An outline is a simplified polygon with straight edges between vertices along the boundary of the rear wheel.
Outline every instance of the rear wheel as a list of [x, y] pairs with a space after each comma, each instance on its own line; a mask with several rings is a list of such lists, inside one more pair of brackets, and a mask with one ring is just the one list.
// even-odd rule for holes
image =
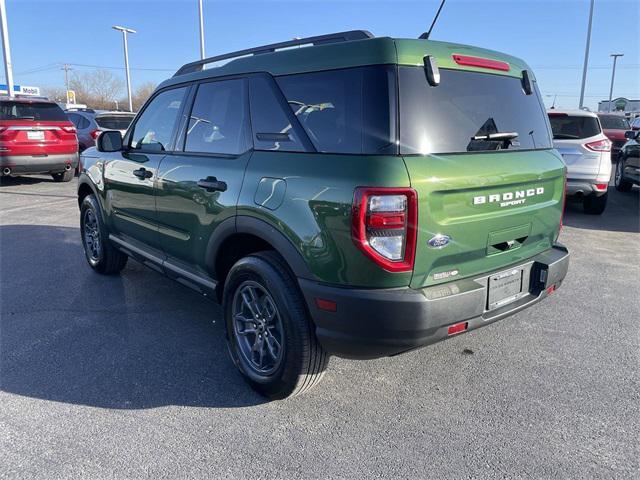
[[75, 173], [75, 171], [71, 169], [67, 170], [63, 172], [53, 173], [52, 176], [55, 182], [67, 182], [71, 181], [74, 177]]
[[282, 260], [276, 253], [267, 251], [251, 255], [238, 261], [230, 271], [224, 288], [223, 301], [229, 351], [233, 361], [252, 388], [268, 398], [277, 399], [299, 394], [313, 387], [320, 381], [327, 366], [329, 357], [318, 342], [302, 296], [295, 281]]
[[123, 269], [127, 262], [128, 256], [115, 248], [113, 246], [108, 239], [108, 233], [103, 222], [98, 202], [94, 195], [88, 195], [83, 200], [81, 206], [81, 234], [85, 255], [90, 266], [99, 273], [107, 275], [118, 273]]
[[601, 196], [590, 195], [584, 198], [583, 203], [583, 207], [585, 212], [589, 214], [598, 215], [602, 214], [606, 207], [607, 200], [608, 194], [606, 193]]
[[627, 192], [631, 190], [633, 186], [633, 183], [625, 180], [623, 175], [624, 169], [624, 162], [620, 158], [616, 164], [615, 177], [614, 181], [616, 189], [621, 192]]

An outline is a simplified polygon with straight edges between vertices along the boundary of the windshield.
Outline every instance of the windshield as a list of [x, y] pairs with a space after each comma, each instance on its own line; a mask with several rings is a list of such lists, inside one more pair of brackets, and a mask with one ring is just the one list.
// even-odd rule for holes
[[433, 87], [428, 84], [424, 67], [403, 67], [399, 68], [400, 112], [400, 154], [411, 154], [450, 153], [507, 150], [547, 149], [552, 147], [547, 121], [537, 89], [530, 96], [524, 93], [520, 79], [508, 76], [444, 69], [440, 69], [441, 78], [440, 85]]
[[94, 118], [98, 126], [104, 129], [111, 130], [126, 130], [130, 124], [134, 117], [134, 115], [129, 116], [127, 115], [108, 115], [104, 116], [98, 116]]
[[575, 115], [569, 115], [565, 113], [549, 113], [549, 117], [554, 139], [581, 139], [593, 137], [601, 133], [601, 129], [597, 118], [593, 116]]
[[4, 101], [0, 103], [0, 120], [22, 120], [45, 121], [58, 121], [67, 122], [69, 121], [63, 110], [56, 103], [34, 102], [26, 102]]
[[608, 129], [629, 130], [630, 126], [628, 120], [624, 117], [616, 115], [598, 115], [603, 129]]

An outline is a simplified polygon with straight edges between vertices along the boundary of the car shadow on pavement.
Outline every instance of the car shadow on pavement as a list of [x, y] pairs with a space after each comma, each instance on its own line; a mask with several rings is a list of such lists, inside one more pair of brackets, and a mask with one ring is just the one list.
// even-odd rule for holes
[[0, 225], [0, 391], [41, 399], [105, 408], [140, 409], [171, 405], [214, 407], [238, 407], [258, 404], [266, 401], [245, 384], [227, 354], [221, 308], [215, 303], [133, 261], [128, 263], [121, 275], [105, 277], [94, 273], [87, 264], [81, 247], [79, 230], [75, 228], [28, 225]]
[[53, 177], [49, 176], [40, 175], [36, 176], [8, 176], [10, 177], [4, 176], [0, 177], [0, 186], [9, 186], [30, 185], [42, 183], [54, 183]]
[[640, 188], [635, 187], [632, 191], [623, 193], [619, 192], [613, 187], [609, 187], [608, 194], [607, 206], [602, 215], [589, 215], [584, 212], [581, 201], [569, 199], [567, 202], [563, 222], [565, 226], [584, 229], [608, 231], [631, 232], [640, 232]]

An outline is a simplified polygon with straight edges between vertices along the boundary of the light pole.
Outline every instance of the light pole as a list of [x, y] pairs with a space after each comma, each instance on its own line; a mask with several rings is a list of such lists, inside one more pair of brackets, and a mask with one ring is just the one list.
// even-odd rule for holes
[[201, 59], [205, 59], [205, 54], [204, 31], [203, 8], [203, 0], [198, 0], [199, 14], [199, 20], [200, 42], [200, 53]]
[[585, 53], [583, 68], [581, 90], [580, 94], [579, 107], [581, 109], [583, 108], [585, 88], [589, 53], [592, 24], [593, 13], [594, 5], [594, 0], [591, 0], [590, 5], [590, 9], [587, 35]]
[[8, 97], [13, 97], [14, 93], [13, 86], [14, 88], [11, 57], [7, 21], [5, 0], [0, 0], [0, 21], [2, 37], [2, 42], [4, 57], [4, 62], [6, 77]]
[[130, 113], [133, 111], [131, 85], [129, 67], [128, 51], [127, 34], [130, 33], [134, 34], [137, 33], [135, 30], [128, 28], [120, 26], [113, 26], [112, 28], [119, 31], [123, 33], [124, 54], [125, 64], [126, 78], [128, 98], [129, 108]]
[[624, 54], [612, 54], [609, 56], [613, 57], [613, 64], [611, 81], [609, 97], [608, 108], [608, 112], [611, 112], [612, 95], [614, 83], [617, 58], [620, 57], [624, 56]]

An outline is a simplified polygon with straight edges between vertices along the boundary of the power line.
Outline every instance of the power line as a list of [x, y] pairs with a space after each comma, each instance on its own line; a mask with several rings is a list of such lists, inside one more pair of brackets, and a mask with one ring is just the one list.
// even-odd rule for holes
[[[124, 70], [124, 67], [111, 66], [75, 63], [64, 63], [59, 62], [55, 63], [44, 65], [17, 73], [16, 75], [29, 75], [46, 71], [59, 69], [65, 65], [83, 68], [95, 68], [119, 70]], [[130, 70], [146, 71], [169, 72], [174, 72], [176, 68], [147, 68], [141, 67], [137, 68], [131, 67]]]

